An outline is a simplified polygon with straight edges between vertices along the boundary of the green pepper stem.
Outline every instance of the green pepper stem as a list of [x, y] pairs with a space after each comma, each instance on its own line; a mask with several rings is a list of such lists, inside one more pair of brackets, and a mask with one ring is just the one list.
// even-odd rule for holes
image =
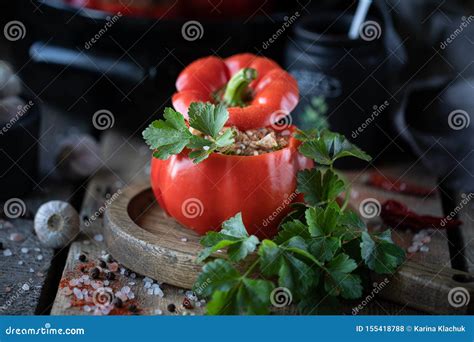
[[230, 106], [240, 106], [245, 103], [244, 99], [247, 94], [248, 86], [252, 81], [256, 79], [257, 75], [257, 71], [252, 68], [244, 68], [239, 71], [231, 78], [227, 84], [223, 98], [224, 103]]

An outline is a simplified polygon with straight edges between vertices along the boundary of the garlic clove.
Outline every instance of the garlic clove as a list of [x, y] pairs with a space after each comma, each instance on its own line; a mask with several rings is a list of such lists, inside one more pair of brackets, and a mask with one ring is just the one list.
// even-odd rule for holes
[[63, 201], [51, 201], [42, 205], [38, 210], [35, 216], [34, 223], [34, 229], [39, 239], [45, 246], [53, 248], [59, 248], [63, 247], [72, 241], [80, 232], [80, 224], [79, 215], [72, 205]]
[[82, 134], [78, 135], [72, 135], [65, 138], [58, 143], [59, 148], [56, 154], [56, 161], [57, 170], [64, 179], [71, 180], [80, 180], [88, 177], [99, 169], [103, 164], [100, 158], [101, 153], [99, 145], [95, 139], [91, 136], [86, 134]]

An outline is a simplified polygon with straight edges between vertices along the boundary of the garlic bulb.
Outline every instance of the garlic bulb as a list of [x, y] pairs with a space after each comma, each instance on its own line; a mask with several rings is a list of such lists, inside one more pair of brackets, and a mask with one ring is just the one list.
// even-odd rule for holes
[[42, 205], [38, 210], [35, 216], [34, 223], [34, 229], [39, 239], [45, 246], [53, 248], [59, 248], [63, 247], [69, 243], [77, 236], [80, 230], [80, 221], [78, 213], [69, 203], [62, 201], [51, 201]]

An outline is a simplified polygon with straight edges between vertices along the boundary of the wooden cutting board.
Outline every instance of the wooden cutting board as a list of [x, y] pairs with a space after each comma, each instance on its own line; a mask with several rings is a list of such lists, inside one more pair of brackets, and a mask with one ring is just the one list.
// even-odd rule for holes
[[182, 226], [173, 219], [167, 216], [155, 201], [151, 188], [146, 184], [133, 185], [124, 189], [119, 197], [110, 205], [105, 214], [104, 237], [110, 253], [120, 262], [127, 267], [136, 272], [169, 284], [186, 288], [191, 288], [202, 267], [195, 260], [201, 248], [199, 242], [200, 236], [189, 229]]
[[[122, 264], [134, 271], [165, 283], [186, 288], [191, 288], [201, 269], [201, 265], [196, 262], [196, 258], [201, 248], [199, 242], [200, 237], [192, 231], [182, 226], [174, 220], [166, 215], [156, 202], [151, 189], [147, 184], [137, 184], [123, 189], [122, 194], [110, 204], [105, 214], [104, 236], [109, 252]], [[387, 285], [380, 293], [381, 297], [394, 302], [424, 311], [439, 314], [468, 313], [473, 311], [472, 305], [461, 308], [455, 308], [449, 304], [449, 290], [463, 286], [470, 293], [474, 295], [474, 283], [461, 280], [474, 278], [467, 273], [447, 268], [441, 268], [437, 265], [415, 258], [404, 263], [395, 276], [389, 278], [388, 282], [382, 277], [374, 275], [374, 281], [379, 282], [386, 281]]]

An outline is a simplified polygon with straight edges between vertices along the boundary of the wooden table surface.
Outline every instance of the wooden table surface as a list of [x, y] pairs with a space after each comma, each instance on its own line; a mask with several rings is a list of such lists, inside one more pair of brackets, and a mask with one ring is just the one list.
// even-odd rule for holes
[[[112, 129], [103, 132], [100, 141], [103, 165], [97, 172], [84, 182], [67, 183], [48, 171], [51, 167], [47, 148], [55, 144], [55, 137], [71, 120], [48, 106], [45, 111], [46, 122], [42, 127], [53, 127], [53, 132], [42, 138], [42, 162], [43, 172], [42, 189], [21, 198], [27, 205], [28, 213], [19, 219], [0, 221], [0, 241], [14, 254], [10, 256], [0, 255], [0, 309], [2, 314], [36, 314], [75, 315], [92, 314], [80, 306], [71, 306], [70, 297], [62, 285], [70, 279], [81, 276], [79, 254], [85, 254], [89, 260], [99, 260], [108, 251], [102, 240], [102, 217], [97, 218], [88, 228], [83, 225], [83, 231], [71, 245], [61, 250], [54, 250], [42, 247], [34, 233], [32, 221], [34, 214], [41, 203], [55, 198], [71, 202], [78, 210], [83, 220], [95, 214], [104, 204], [105, 199], [128, 184], [147, 181], [149, 174], [150, 152], [140, 138]], [[412, 159], [405, 162], [390, 163], [376, 166], [380, 172], [398, 179], [408, 180], [437, 189], [436, 195], [423, 198], [388, 192], [366, 185], [369, 169], [347, 172], [353, 191], [351, 203], [356, 209], [365, 198], [375, 198], [381, 202], [390, 198], [400, 200], [419, 213], [437, 215], [446, 214], [468, 194], [451, 193], [439, 186], [418, 161]], [[440, 270], [454, 267], [474, 273], [473, 240], [474, 208], [471, 204], [457, 210], [464, 223], [454, 236], [448, 236], [445, 231], [435, 231], [428, 252], [419, 252], [411, 255], [409, 259], [436, 265]], [[203, 313], [202, 306], [187, 310], [181, 306], [186, 294], [185, 290], [165, 284], [161, 286], [164, 296], [153, 294], [145, 287], [146, 280], [138, 274], [125, 272], [117, 277], [115, 286], [121, 287], [128, 286], [135, 295], [134, 303], [140, 309], [136, 312], [124, 311], [120, 314], [133, 314], [154, 315], [169, 314], [178, 315], [185, 314], [198, 315]], [[409, 303], [401, 306], [376, 296], [359, 314], [421, 314], [424, 312], [413, 309]], [[393, 234], [395, 240], [405, 248], [409, 246], [413, 236], [409, 231], [395, 230]], [[24, 234], [25, 239], [19, 243], [9, 239], [12, 232]], [[91, 129], [74, 121], [80, 131], [86, 131]], [[167, 310], [169, 304], [176, 304], [177, 310], [172, 313]], [[381, 224], [376, 220], [371, 220], [370, 225]], [[22, 253], [22, 248], [27, 248], [28, 253]]]

